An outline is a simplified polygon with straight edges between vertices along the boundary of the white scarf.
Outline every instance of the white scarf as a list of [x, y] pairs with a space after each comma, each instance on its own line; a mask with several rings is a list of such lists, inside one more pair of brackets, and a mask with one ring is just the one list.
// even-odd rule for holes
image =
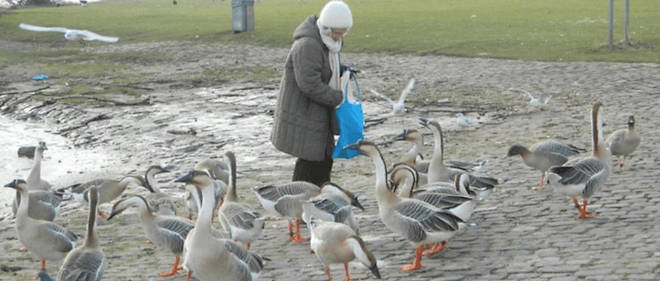
[[329, 61], [332, 72], [332, 76], [328, 84], [331, 88], [344, 91], [341, 88], [341, 77], [339, 61], [339, 53], [341, 49], [342, 45], [342, 40], [336, 41], [332, 39], [331, 34], [332, 32], [330, 28], [323, 26], [317, 21], [317, 25], [323, 42], [329, 50]]

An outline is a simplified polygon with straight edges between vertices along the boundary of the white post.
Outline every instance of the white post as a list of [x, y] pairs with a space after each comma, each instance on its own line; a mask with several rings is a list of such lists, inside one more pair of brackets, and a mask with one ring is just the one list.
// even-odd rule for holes
[[613, 49], [613, 23], [614, 19], [613, 14], [613, 4], [614, 0], [609, 0], [609, 19], [608, 38], [608, 44], [610, 49]]
[[625, 3], [625, 19], [624, 36], [624, 40], [625, 44], [629, 45], [630, 44], [629, 39], [629, 0], [626, 0]]

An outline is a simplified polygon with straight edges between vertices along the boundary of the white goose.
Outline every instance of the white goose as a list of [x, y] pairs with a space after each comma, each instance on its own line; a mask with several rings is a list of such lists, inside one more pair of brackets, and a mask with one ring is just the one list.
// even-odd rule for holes
[[57, 279], [62, 280], [93, 281], [101, 280], [103, 274], [107, 264], [107, 261], [103, 252], [98, 243], [95, 228], [98, 198], [98, 191], [94, 187], [90, 189], [89, 212], [87, 228], [87, 233], [85, 239], [84, 244], [74, 249], [68, 253], [59, 271]]
[[134, 195], [116, 202], [108, 219], [109, 220], [131, 207], [138, 208], [141, 222], [144, 232], [148, 239], [154, 243], [160, 249], [167, 250], [175, 255], [175, 261], [170, 272], [159, 273], [158, 277], [167, 277], [176, 275], [179, 269], [180, 258], [183, 252], [184, 242], [187, 236], [193, 227], [193, 223], [183, 218], [172, 216], [166, 216], [154, 214], [146, 199], [139, 195]]
[[212, 234], [211, 221], [215, 207], [213, 200], [207, 200], [216, 196], [213, 185], [213, 180], [207, 172], [194, 170], [175, 181], [196, 185], [202, 192], [202, 204], [200, 212], [196, 221], [194, 230], [186, 240], [186, 250], [184, 254], [184, 267], [188, 272], [188, 281], [193, 275], [202, 281], [250, 281], [256, 279], [263, 268], [263, 259], [257, 255], [250, 252], [238, 244], [226, 239], [216, 239]]
[[144, 178], [144, 186], [154, 191], [147, 196], [149, 204], [152, 208], [154, 212], [158, 214], [163, 215], [175, 216], [177, 211], [176, 200], [171, 196], [161, 191], [160, 186], [156, 183], [155, 176], [162, 173], [167, 173], [170, 171], [165, 168], [158, 165], [152, 165], [146, 170]]
[[[446, 167], [443, 161], [444, 155], [444, 141], [441, 127], [439, 123], [433, 120], [420, 119], [420, 123], [424, 126], [428, 128], [433, 132], [434, 140], [433, 154], [429, 164], [429, 169], [427, 174], [429, 183], [444, 181], [445, 182], [454, 182], [454, 178], [460, 173], [465, 171]], [[491, 188], [498, 184], [497, 178], [485, 177], [468, 174], [470, 181], [470, 185], [482, 188]]]
[[[277, 216], [284, 217], [289, 219], [288, 225], [290, 240], [296, 243], [304, 242], [310, 239], [302, 236], [300, 230], [300, 222], [303, 212], [302, 203], [321, 193], [321, 188], [314, 184], [303, 181], [295, 181], [290, 183], [279, 185], [268, 185], [257, 187], [253, 189], [262, 206], [271, 214]], [[295, 220], [295, 232], [294, 234], [292, 220]]]
[[381, 278], [377, 265], [377, 261], [373, 254], [367, 249], [364, 242], [350, 227], [345, 224], [320, 220], [313, 216], [308, 219], [310, 228], [311, 238], [310, 246], [319, 260], [325, 265], [325, 272], [329, 281], [333, 280], [330, 271], [329, 265], [334, 264], [343, 263], [345, 271], [346, 280], [351, 281], [348, 267], [348, 263], [356, 259], [365, 266], [379, 279]]
[[[591, 115], [592, 139], [593, 148], [592, 155], [577, 162], [564, 166], [553, 167], [549, 169], [548, 178], [548, 184], [558, 192], [571, 197], [579, 213], [578, 218], [592, 218], [591, 213], [587, 211], [587, 201], [606, 181], [611, 173], [609, 163], [609, 152], [602, 142], [602, 121], [600, 118], [600, 108], [602, 104], [597, 101], [593, 106]], [[578, 195], [583, 198], [583, 204], [581, 207], [577, 199]]]
[[246, 247], [249, 251], [252, 242], [256, 240], [262, 233], [264, 226], [264, 219], [259, 213], [254, 211], [248, 205], [240, 203], [236, 190], [236, 161], [234, 153], [229, 151], [224, 154], [225, 160], [229, 165], [228, 191], [224, 197], [218, 212], [218, 216], [224, 229], [234, 241], [239, 241], [246, 245]]
[[62, 259], [74, 248], [77, 237], [74, 233], [57, 224], [47, 221], [34, 219], [28, 216], [29, 203], [27, 184], [24, 180], [16, 179], [4, 187], [12, 188], [21, 193], [21, 200], [16, 217], [16, 228], [19, 241], [26, 247], [28, 251], [38, 256], [41, 260], [41, 268], [45, 269], [47, 260], [52, 261], [57, 261]]
[[46, 143], [43, 141], [39, 141], [38, 145], [35, 149], [34, 162], [33, 166], [26, 180], [29, 190], [38, 190], [49, 191], [53, 185], [41, 178], [41, 164], [43, 157], [44, 151], [48, 149]]
[[364, 212], [364, 208], [356, 196], [351, 192], [333, 183], [329, 182], [324, 184], [321, 194], [303, 203], [303, 220], [309, 223], [309, 218], [313, 216], [323, 221], [328, 221], [347, 224], [356, 234], [359, 234], [359, 226], [355, 217], [353, 214], [351, 206], [355, 206]]
[[417, 245], [414, 263], [400, 267], [399, 271], [404, 272], [412, 271], [422, 268], [421, 261], [425, 245], [434, 244], [448, 240], [456, 234], [459, 229], [459, 224], [462, 220], [448, 211], [437, 208], [430, 204], [417, 199], [397, 197], [386, 179], [386, 165], [379, 150], [374, 143], [367, 141], [361, 141], [345, 147], [349, 149], [355, 149], [370, 157], [375, 165], [376, 181], [375, 187], [379, 210], [379, 215], [384, 224], [392, 231], [402, 236]]
[[609, 149], [612, 155], [616, 156], [618, 164], [620, 170], [626, 170], [627, 168], [625, 165], [625, 158], [631, 154], [636, 150], [640, 143], [641, 139], [640, 135], [636, 132], [635, 127], [635, 118], [631, 115], [628, 120], [628, 129], [620, 129], [615, 131], [607, 138], [606, 142], [609, 146]]
[[[26, 180], [28, 191], [39, 191], [38, 200], [31, 199], [31, 206], [29, 213], [30, 216], [37, 219], [52, 221], [57, 213], [56, 207], [59, 206], [59, 200], [49, 195], [50, 190], [52, 185], [41, 178], [41, 169], [44, 150], [47, 150], [47, 144], [43, 141], [39, 141], [34, 151], [33, 165]], [[17, 191], [12, 206], [12, 213], [15, 215], [17, 211], [20, 200], [20, 195]], [[44, 201], [43, 203], [37, 201]]]

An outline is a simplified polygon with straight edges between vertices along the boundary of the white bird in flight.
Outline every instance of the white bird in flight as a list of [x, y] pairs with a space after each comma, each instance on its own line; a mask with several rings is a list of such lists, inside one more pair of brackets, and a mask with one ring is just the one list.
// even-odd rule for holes
[[525, 93], [529, 98], [530, 100], [529, 104], [534, 107], [541, 107], [546, 106], [552, 97], [551, 95], [547, 96], [546, 98], [542, 100], [539, 98], [534, 97], [530, 92], [523, 89], [510, 88], [509, 90], [511, 90]]
[[414, 78], [409, 81], [407, 85], [401, 93], [400, 97], [396, 103], [388, 97], [375, 91], [376, 90], [370, 89], [371, 93], [389, 102], [393, 106], [392, 115], [401, 114], [407, 112], [405, 105], [405, 100], [414, 87], [415, 83], [415, 79]]
[[114, 37], [104, 36], [97, 34], [87, 30], [70, 29], [59, 27], [44, 27], [21, 23], [19, 26], [22, 29], [30, 31], [43, 32], [59, 32], [63, 33], [66, 40], [76, 41], [78, 40], [91, 41], [96, 40], [109, 43], [113, 43], [118, 41], [120, 39], [118, 37]]

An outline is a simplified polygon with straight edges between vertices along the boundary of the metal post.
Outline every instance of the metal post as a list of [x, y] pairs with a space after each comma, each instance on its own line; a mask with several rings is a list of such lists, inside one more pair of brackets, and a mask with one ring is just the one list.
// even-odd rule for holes
[[626, 0], [625, 3], [625, 19], [624, 36], [624, 40], [625, 44], [629, 45], [630, 44], [629, 39], [629, 0]]
[[613, 12], [613, 4], [614, 0], [609, 0], [609, 17], [608, 40], [609, 48], [612, 49], [613, 49], [614, 45], [613, 44], [613, 23], [614, 19]]

